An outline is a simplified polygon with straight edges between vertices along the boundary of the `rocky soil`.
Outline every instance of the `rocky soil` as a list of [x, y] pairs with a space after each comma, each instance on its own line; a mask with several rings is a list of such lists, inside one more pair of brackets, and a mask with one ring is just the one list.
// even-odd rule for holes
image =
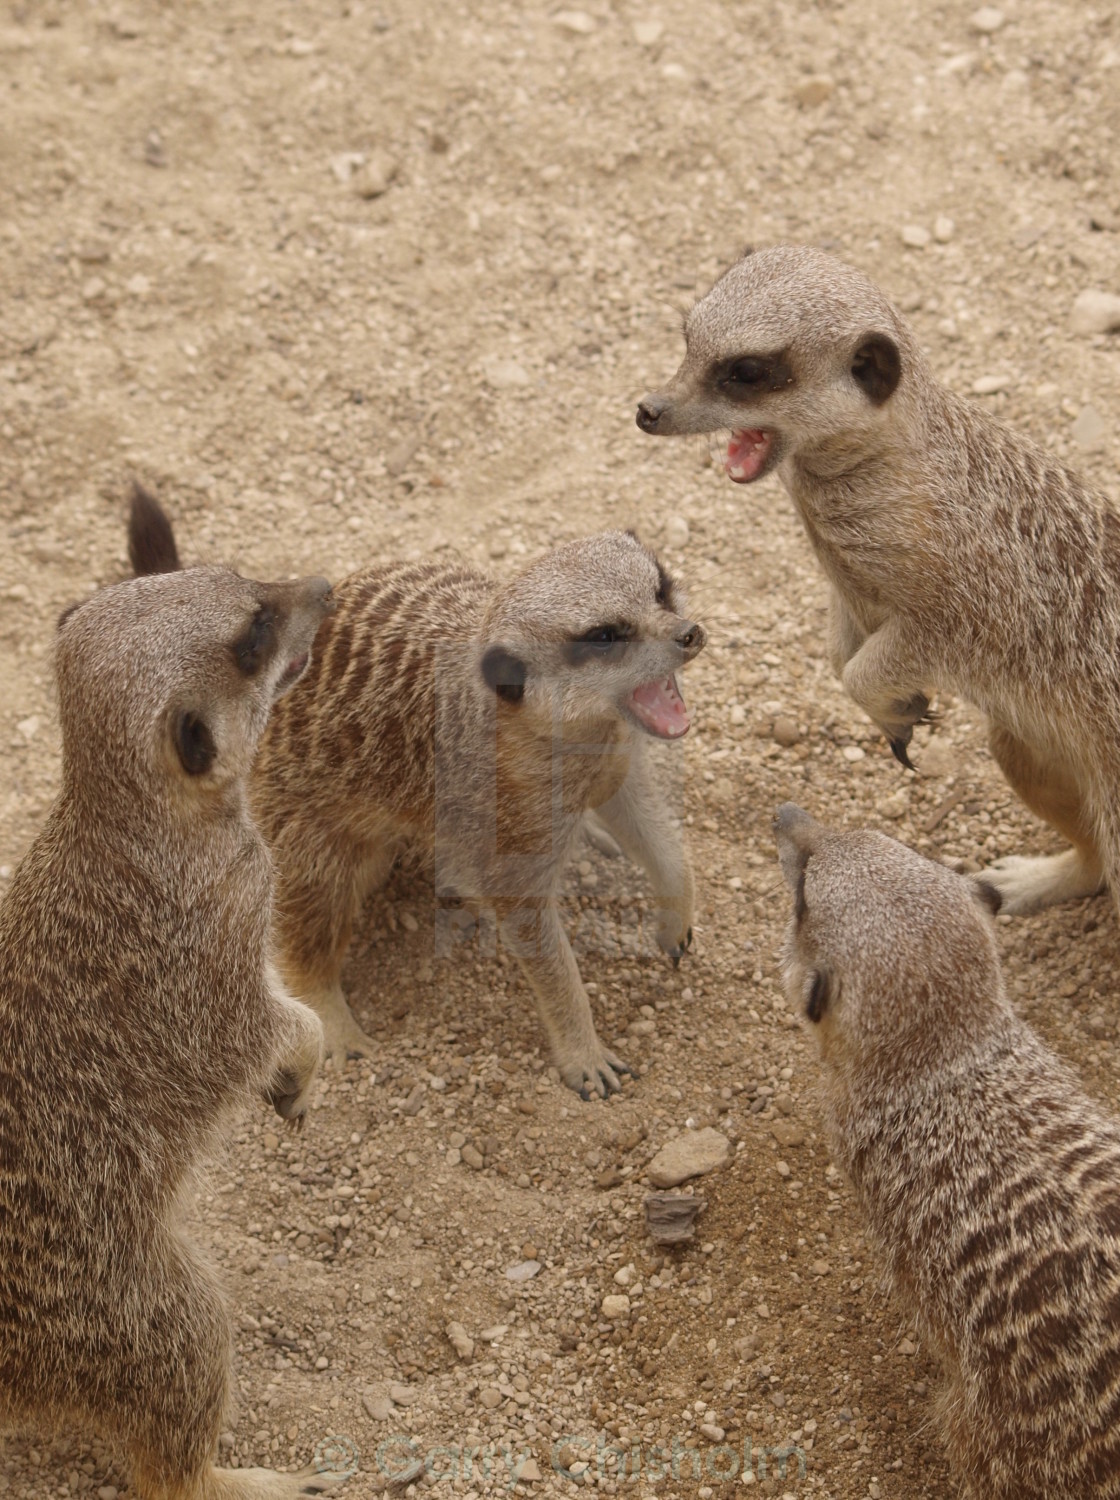
[[[567, 1495], [580, 1488], [643, 1496], [811, 1495], [908, 1500], [956, 1493], [955, 1475], [929, 1424], [933, 1364], [880, 1286], [851, 1196], [820, 1139], [811, 1046], [780, 994], [775, 955], [786, 913], [768, 823], [788, 796], [840, 825], [872, 824], [967, 868], [1011, 850], [1055, 848], [991, 767], [980, 716], [960, 703], [916, 746], [917, 776], [904, 776], [824, 662], [824, 586], [778, 481], [734, 489], [706, 441], [651, 442], [633, 427], [634, 401], [680, 358], [679, 314], [747, 242], [818, 241], [869, 270], [912, 317], [941, 377], [1030, 431], [1119, 500], [1120, 343], [1073, 306], [1083, 292], [1120, 293], [1120, 23], [1113, 7], [1063, 0], [897, 5], [884, 0], [595, 0], [570, 11], [508, 0], [315, 0], [305, 3], [6, 0], [0, 16], [0, 889], [40, 825], [58, 780], [58, 741], [49, 662], [54, 618], [63, 605], [124, 573], [122, 502], [133, 475], [155, 488], [176, 517], [184, 550], [266, 576], [346, 572], [377, 557], [461, 554], [501, 572], [580, 531], [633, 524], [686, 580], [711, 644], [684, 679], [696, 726], [666, 770], [688, 824], [701, 885], [696, 947], [677, 972], [644, 946], [640, 875], [588, 848], [567, 894], [601, 1028], [642, 1071], [618, 1099], [583, 1104], [550, 1074], [523, 979], [484, 946], [435, 954], [430, 884], [401, 874], [369, 906], [345, 979], [379, 1055], [328, 1073], [302, 1136], [253, 1110], [197, 1203], [197, 1232], [227, 1276], [237, 1323], [239, 1405], [221, 1442], [226, 1462], [354, 1469], [346, 1494]], [[1117, 1092], [1116, 915], [1103, 899], [1000, 925], [1011, 990], [1025, 1013], [1102, 1099]], [[126, 1472], [95, 1435], [23, 1433], [0, 1441], [0, 1485], [13, 1499], [126, 1494]], [[648, 1163], [670, 1139], [708, 1126], [727, 1138], [729, 1160], [688, 1186], [707, 1201], [690, 1244], [658, 1248], [644, 1228]]]

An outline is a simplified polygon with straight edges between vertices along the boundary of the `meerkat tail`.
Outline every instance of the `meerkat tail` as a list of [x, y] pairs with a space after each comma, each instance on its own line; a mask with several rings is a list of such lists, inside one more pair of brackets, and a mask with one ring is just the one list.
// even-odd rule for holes
[[179, 571], [182, 567], [171, 522], [155, 497], [136, 481], [131, 496], [128, 526], [128, 554], [134, 573], [138, 576]]

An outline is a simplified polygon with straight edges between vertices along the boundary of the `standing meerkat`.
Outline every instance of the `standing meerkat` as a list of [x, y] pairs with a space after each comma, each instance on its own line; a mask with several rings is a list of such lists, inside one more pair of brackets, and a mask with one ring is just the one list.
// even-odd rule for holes
[[[434, 867], [437, 895], [494, 915], [504, 944], [517, 957], [533, 991], [556, 1064], [566, 1084], [587, 1097], [616, 1090], [627, 1065], [602, 1044], [558, 908], [558, 885], [585, 815], [592, 808], [625, 853], [645, 869], [655, 892], [657, 943], [676, 961], [691, 943], [694, 885], [680, 828], [654, 783], [647, 739], [679, 739], [691, 724], [674, 675], [704, 647], [704, 629], [680, 614], [680, 590], [658, 559], [629, 532], [608, 532], [565, 544], [501, 585], [461, 564], [387, 564], [354, 574], [336, 587], [337, 610], [321, 626], [314, 663], [297, 690], [279, 706], [262, 741], [252, 778], [252, 807], [277, 865], [276, 929], [278, 960], [289, 987], [320, 1013], [330, 1052], [366, 1055], [374, 1043], [357, 1025], [341, 988], [339, 974], [363, 896], [385, 881], [398, 854], [413, 848]], [[150, 497], [139, 495], [130, 515], [130, 553], [135, 567], [174, 567], [177, 555], [166, 519]]]
[[194, 1173], [241, 1105], [263, 1092], [287, 1120], [300, 1121], [323, 1046], [318, 1017], [280, 989], [267, 958], [272, 870], [267, 847], [249, 817], [246, 774], [274, 700], [302, 675], [331, 591], [323, 579], [261, 585], [224, 569], [202, 568], [109, 587], [63, 614], [57, 636], [56, 669], [62, 736], [61, 790], [42, 831], [16, 870], [0, 912], [0, 1424], [98, 1429], [125, 1449], [142, 1500], [279, 1500], [325, 1488], [326, 1477], [213, 1467], [230, 1388], [231, 1328], [218, 1280], [181, 1225]]
[[1076, 1078], [1019, 1018], [1006, 998], [985, 889], [875, 832], [834, 833], [788, 803], [776, 819], [781, 866], [795, 903], [783, 959], [786, 990], [816, 1035], [823, 1070], [825, 1122], [833, 1153], [847, 1172], [888, 1268], [889, 1280], [943, 1363], [948, 1379], [937, 1409], [943, 1436], [974, 1500], [1042, 1500], [1120, 1497], [1120, 1127], [1085, 1096]]
[[988, 714], [992, 753], [1020, 798], [1074, 846], [1058, 856], [1003, 858], [984, 873], [1010, 913], [1023, 913], [1111, 886], [1120, 900], [1120, 778], [1115, 747], [1120, 735], [1120, 520], [1108, 504], [1036, 444], [937, 383], [908, 325], [874, 284], [859, 272], [816, 249], [783, 246], [747, 255], [725, 274], [686, 317], [686, 359], [667, 388], [641, 401], [636, 420], [645, 432], [669, 435], [731, 428], [726, 471], [735, 482], [750, 483], [777, 468], [831, 583], [831, 657], [847, 691], [883, 730], [900, 760], [935, 691], [959, 693]]

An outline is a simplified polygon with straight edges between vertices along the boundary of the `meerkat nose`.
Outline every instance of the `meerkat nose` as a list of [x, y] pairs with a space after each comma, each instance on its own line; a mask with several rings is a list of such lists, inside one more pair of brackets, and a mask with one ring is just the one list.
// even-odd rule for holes
[[697, 623], [689, 622], [683, 632], [675, 637], [676, 643], [685, 651], [693, 654], [698, 653], [705, 643], [706, 635], [702, 626]]
[[661, 417], [670, 403], [664, 398], [656, 395], [644, 397], [637, 407], [636, 422], [640, 429], [648, 433], [656, 432]]

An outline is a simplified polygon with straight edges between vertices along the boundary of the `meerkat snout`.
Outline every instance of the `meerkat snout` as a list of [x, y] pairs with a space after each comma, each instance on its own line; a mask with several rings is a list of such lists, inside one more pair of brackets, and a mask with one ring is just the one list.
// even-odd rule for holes
[[[648, 434], [668, 436], [730, 429], [725, 470], [736, 483], [753, 483], [797, 455], [818, 457], [827, 468], [843, 467], [845, 457], [829, 447], [841, 435], [875, 430], [877, 410], [889, 402], [905, 376], [903, 338], [887, 305], [868, 280], [815, 249], [781, 246], [748, 255], [730, 268], [685, 319], [686, 355], [669, 386], [646, 395], [637, 406], [637, 426]], [[807, 281], [814, 287], [811, 302], [803, 294]]]

